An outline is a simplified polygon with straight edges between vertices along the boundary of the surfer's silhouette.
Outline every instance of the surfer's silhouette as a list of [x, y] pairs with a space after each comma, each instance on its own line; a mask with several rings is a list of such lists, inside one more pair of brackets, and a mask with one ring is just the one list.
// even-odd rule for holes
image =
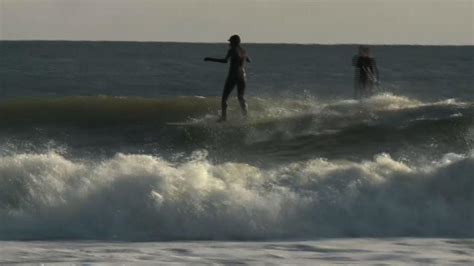
[[378, 71], [375, 60], [370, 54], [370, 48], [366, 46], [359, 46], [359, 51], [358, 55], [353, 57], [352, 63], [355, 68], [355, 75], [354, 79], [355, 83], [354, 85], [355, 89], [355, 97], [358, 98], [363, 97], [367, 97], [371, 96], [374, 92], [375, 85], [378, 84], [379, 76]]
[[363, 46], [359, 46], [358, 50], [358, 54], [357, 54], [352, 57], [352, 65], [354, 68], [354, 98], [356, 98], [356, 99], [361, 97], [361, 91], [359, 79], [360, 73], [359, 69], [357, 67], [357, 62], [360, 56], [362, 56], [363, 51]]
[[209, 61], [222, 63], [226, 63], [230, 60], [230, 65], [228, 75], [225, 84], [222, 96], [221, 104], [222, 110], [221, 117], [218, 122], [226, 121], [227, 117], [227, 101], [230, 94], [235, 86], [237, 86], [238, 98], [241, 109], [244, 116], [247, 116], [247, 105], [244, 96], [246, 85], [246, 74], [244, 66], [245, 62], [249, 62], [251, 61], [246, 51], [240, 46], [241, 40], [238, 35], [233, 35], [228, 39], [230, 47], [225, 58], [221, 59], [208, 57], [204, 58], [204, 61]]

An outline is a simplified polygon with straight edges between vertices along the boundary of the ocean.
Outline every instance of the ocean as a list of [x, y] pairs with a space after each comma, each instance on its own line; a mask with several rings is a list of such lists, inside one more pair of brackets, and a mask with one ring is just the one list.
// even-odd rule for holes
[[143, 262], [187, 264], [378, 264], [474, 264], [474, 46], [371, 46], [380, 74], [381, 81], [372, 97], [354, 100], [352, 56], [358, 51], [354, 45], [243, 44], [253, 61], [247, 65], [248, 79], [246, 95], [249, 106], [249, 118], [241, 118], [235, 91], [229, 100], [229, 122], [218, 123], [220, 100], [228, 65], [202, 61], [205, 56], [225, 57], [227, 44], [112, 42], [0, 41], [0, 263], [136, 263]]

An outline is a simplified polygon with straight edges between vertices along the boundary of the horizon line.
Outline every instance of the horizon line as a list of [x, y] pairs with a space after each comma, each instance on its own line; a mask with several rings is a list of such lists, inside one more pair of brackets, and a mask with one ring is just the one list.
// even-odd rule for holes
[[[243, 42], [244, 44], [259, 45], [273, 44], [280, 45], [346, 45], [350, 46], [357, 45], [365, 45], [388, 46], [474, 46], [474, 44], [456, 44], [450, 43], [446, 44], [438, 43], [430, 44], [432, 43], [368, 43], [346, 42], [322, 43], [288, 42]], [[163, 41], [153, 40], [149, 41], [137, 40], [77, 40], [55, 39], [0, 39], [0, 42], [99, 42], [134, 43], [158, 43], [181, 44], [226, 44], [227, 42], [216, 42], [208, 41], [201, 42], [185, 41]]]

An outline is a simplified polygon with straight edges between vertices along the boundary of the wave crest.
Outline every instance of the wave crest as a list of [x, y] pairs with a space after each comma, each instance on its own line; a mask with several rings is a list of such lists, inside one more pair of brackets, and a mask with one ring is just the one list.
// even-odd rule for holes
[[439, 161], [423, 165], [410, 165], [393, 159], [387, 154], [376, 155], [374, 159], [360, 162], [317, 159], [286, 164], [272, 168], [261, 168], [247, 164], [229, 162], [221, 164], [212, 163], [203, 153], [197, 152], [186, 161], [179, 163], [148, 155], [118, 154], [114, 157], [97, 163], [71, 161], [56, 153], [40, 154], [22, 154], [2, 157], [0, 161], [0, 219], [0, 239], [59, 239], [64, 238], [141, 240], [214, 239], [275, 239], [362, 236], [431, 236], [474, 237], [473, 181], [474, 155], [447, 155]]

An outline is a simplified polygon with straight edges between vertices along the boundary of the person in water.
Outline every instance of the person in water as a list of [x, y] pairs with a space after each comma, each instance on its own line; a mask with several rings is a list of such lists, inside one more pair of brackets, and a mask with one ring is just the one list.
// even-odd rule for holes
[[375, 85], [378, 84], [379, 77], [377, 68], [375, 60], [370, 54], [370, 48], [366, 46], [360, 46], [358, 55], [354, 57], [352, 63], [355, 68], [355, 94], [356, 98], [365, 97], [371, 96], [374, 92]]
[[247, 104], [245, 100], [244, 96], [246, 85], [246, 74], [244, 66], [245, 62], [252, 62], [246, 51], [240, 46], [241, 40], [238, 35], [233, 35], [228, 39], [230, 47], [225, 58], [221, 59], [208, 57], [204, 58], [204, 61], [208, 61], [222, 63], [227, 63], [230, 58], [230, 63], [228, 75], [225, 84], [222, 96], [221, 105], [222, 110], [221, 117], [218, 121], [221, 122], [226, 121], [227, 117], [227, 108], [228, 106], [227, 101], [230, 94], [235, 86], [237, 86], [238, 99], [241, 109], [243, 116], [247, 117]]
[[361, 98], [361, 91], [359, 79], [360, 73], [359, 69], [357, 67], [357, 62], [360, 56], [361, 57], [362, 56], [363, 48], [363, 46], [359, 46], [358, 50], [358, 54], [357, 54], [352, 57], [352, 65], [354, 69], [354, 78], [353, 82], [354, 86], [354, 98], [357, 99]]

